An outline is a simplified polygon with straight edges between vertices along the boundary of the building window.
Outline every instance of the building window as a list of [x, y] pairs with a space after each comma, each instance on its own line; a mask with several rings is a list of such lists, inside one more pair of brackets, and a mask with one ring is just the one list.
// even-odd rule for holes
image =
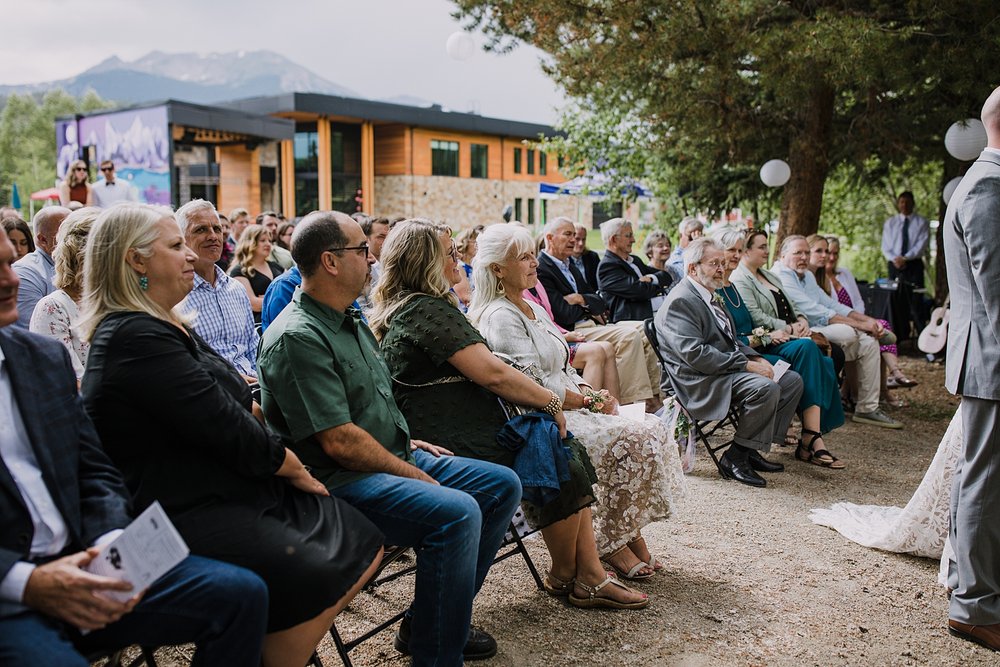
[[534, 198], [527, 198], [527, 224], [530, 226], [535, 224], [535, 202]]
[[319, 209], [318, 188], [318, 136], [316, 123], [299, 123], [296, 127], [294, 142], [295, 208], [297, 215], [303, 215]]
[[564, 158], [562, 155], [558, 155], [557, 158], [557, 166], [560, 171], [563, 169], [564, 165]]
[[535, 174], [535, 151], [532, 149], [527, 149], [526, 153], [527, 171], [528, 174]]
[[542, 225], [546, 225], [548, 221], [547, 210], [547, 199], [540, 199], [540, 221]]
[[522, 173], [522, 148], [514, 148], [513, 157], [513, 170], [516, 175]]
[[439, 176], [459, 176], [459, 142], [449, 141], [431, 140], [432, 162], [432, 175]]
[[471, 170], [471, 178], [488, 178], [488, 145], [482, 144], [470, 144]]
[[330, 123], [331, 178], [331, 209], [349, 214], [361, 210], [361, 202], [355, 200], [361, 188], [361, 125], [355, 124]]
[[539, 175], [547, 175], [547, 154], [544, 152], [539, 152]]
[[522, 198], [515, 198], [514, 203], [514, 221], [521, 221], [522, 217]]

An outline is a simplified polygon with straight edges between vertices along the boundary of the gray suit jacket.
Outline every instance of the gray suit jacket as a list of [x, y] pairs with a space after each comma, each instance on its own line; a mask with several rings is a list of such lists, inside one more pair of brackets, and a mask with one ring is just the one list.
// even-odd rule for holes
[[[759, 355], [750, 348], [728, 337], [722, 330], [711, 310], [688, 279], [684, 279], [668, 293], [666, 300], [657, 312], [654, 319], [660, 349], [678, 399], [693, 418], [701, 420], [717, 420], [727, 415], [731, 402], [733, 381], [737, 373], [745, 372], [748, 360]], [[736, 328], [727, 312], [732, 332]]]
[[1000, 275], [1000, 255], [996, 250], [1000, 237], [1000, 156], [985, 150], [966, 174], [951, 198], [944, 221], [944, 246], [951, 299], [951, 312], [948, 336], [946, 386], [950, 392], [977, 398], [993, 400], [1000, 399]]

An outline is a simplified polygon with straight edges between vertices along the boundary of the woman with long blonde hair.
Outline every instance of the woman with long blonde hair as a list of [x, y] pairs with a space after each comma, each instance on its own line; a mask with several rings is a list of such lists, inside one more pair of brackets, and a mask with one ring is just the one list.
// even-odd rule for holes
[[92, 189], [89, 183], [89, 173], [86, 163], [82, 160], [74, 160], [67, 169], [66, 176], [59, 186], [60, 202], [62, 206], [67, 206], [74, 201], [88, 207], [94, 205]]
[[267, 259], [271, 252], [273, 242], [267, 229], [261, 225], [249, 225], [243, 232], [236, 247], [234, 259], [228, 270], [229, 276], [237, 280], [245, 289], [250, 301], [256, 323], [260, 323], [264, 295], [272, 280], [285, 271], [280, 265]]

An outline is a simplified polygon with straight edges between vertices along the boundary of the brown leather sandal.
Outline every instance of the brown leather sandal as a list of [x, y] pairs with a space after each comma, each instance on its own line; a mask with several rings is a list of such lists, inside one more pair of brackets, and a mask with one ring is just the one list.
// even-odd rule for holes
[[574, 583], [587, 593], [586, 597], [575, 596], [575, 591], [569, 594], [568, 601], [572, 606], [582, 608], [634, 609], [642, 609], [649, 605], [649, 598], [644, 594], [642, 600], [630, 603], [618, 601], [607, 597], [599, 596], [598, 593], [608, 585], [617, 586], [631, 592], [639, 592], [609, 575], [600, 583], [592, 587], [578, 581]]

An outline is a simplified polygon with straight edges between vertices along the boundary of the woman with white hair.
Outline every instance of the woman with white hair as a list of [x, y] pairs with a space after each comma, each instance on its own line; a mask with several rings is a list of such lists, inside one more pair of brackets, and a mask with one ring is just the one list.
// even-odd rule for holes
[[353, 598], [380, 563], [382, 536], [370, 521], [349, 505], [330, 496], [324, 485], [311, 476], [300, 460], [256, 419], [249, 387], [240, 375], [183, 321], [174, 309], [193, 287], [195, 253], [186, 246], [177, 221], [168, 208], [123, 202], [104, 211], [94, 223], [87, 247], [83, 331], [91, 340], [91, 351], [82, 385], [83, 400], [108, 455], [122, 472], [136, 509], [159, 501], [193, 553], [251, 569], [266, 582], [269, 596], [268, 630], [263, 642], [263, 665], [304, 665], [340, 610]]
[[[647, 414], [641, 422], [617, 416], [615, 402], [599, 400], [569, 364], [567, 344], [541, 307], [524, 299], [522, 292], [537, 283], [537, 262], [531, 237], [525, 229], [510, 225], [496, 225], [487, 228], [479, 238], [479, 251], [473, 263], [476, 286], [469, 317], [496, 352], [504, 353], [531, 370], [547, 389], [555, 393], [565, 413], [569, 430], [583, 443], [597, 472], [595, 518], [598, 547], [621, 576], [647, 576], [661, 565], [651, 556], [640, 531], [646, 524], [669, 517], [675, 501], [683, 494], [684, 482], [675, 442], [657, 417]], [[629, 552], [649, 567], [622, 569], [615, 562]]]

